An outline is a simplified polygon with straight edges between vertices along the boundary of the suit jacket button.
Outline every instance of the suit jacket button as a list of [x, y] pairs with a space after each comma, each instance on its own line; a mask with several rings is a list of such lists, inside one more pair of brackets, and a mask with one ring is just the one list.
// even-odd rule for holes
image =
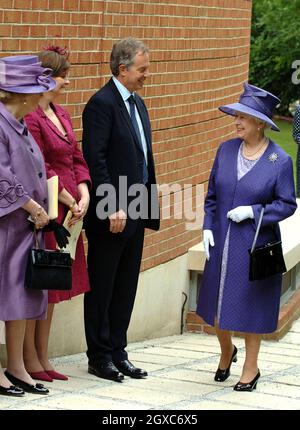
[[41, 179], [43, 175], [42, 172], [39, 172], [38, 175]]
[[33, 154], [34, 151], [33, 148], [30, 148], [30, 150]]
[[47, 203], [47, 199], [45, 198], [43, 201], [44, 205], [45, 204]]

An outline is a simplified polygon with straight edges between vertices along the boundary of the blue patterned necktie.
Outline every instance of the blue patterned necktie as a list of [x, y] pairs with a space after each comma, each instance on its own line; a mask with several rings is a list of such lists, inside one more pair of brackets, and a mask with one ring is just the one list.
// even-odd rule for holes
[[128, 99], [130, 107], [130, 115], [131, 119], [137, 138], [138, 141], [144, 155], [143, 160], [143, 182], [145, 185], [148, 181], [148, 169], [146, 163], [144, 151], [143, 149], [141, 137], [136, 117], [135, 112], [135, 100], [133, 95], [131, 95]]

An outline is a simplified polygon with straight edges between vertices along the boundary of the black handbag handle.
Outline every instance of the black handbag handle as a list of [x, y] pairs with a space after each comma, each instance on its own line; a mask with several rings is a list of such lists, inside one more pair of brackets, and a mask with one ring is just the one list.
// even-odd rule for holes
[[38, 240], [37, 230], [35, 226], [34, 227], [34, 234], [35, 244], [35, 248], [38, 249], [40, 248]]
[[254, 239], [252, 244], [250, 253], [252, 253], [256, 245], [257, 240], [261, 225], [264, 212], [264, 207], [262, 207], [260, 214], [260, 215], [256, 231]]

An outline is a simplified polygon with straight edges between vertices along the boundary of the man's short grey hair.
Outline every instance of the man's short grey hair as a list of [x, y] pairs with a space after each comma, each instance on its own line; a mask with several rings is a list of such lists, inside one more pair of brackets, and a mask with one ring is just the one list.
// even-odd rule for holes
[[143, 42], [132, 37], [129, 37], [116, 42], [113, 46], [110, 58], [110, 65], [111, 71], [114, 76], [119, 76], [119, 65], [124, 64], [127, 69], [134, 63], [134, 58], [138, 52], [146, 53], [150, 52], [148, 48]]

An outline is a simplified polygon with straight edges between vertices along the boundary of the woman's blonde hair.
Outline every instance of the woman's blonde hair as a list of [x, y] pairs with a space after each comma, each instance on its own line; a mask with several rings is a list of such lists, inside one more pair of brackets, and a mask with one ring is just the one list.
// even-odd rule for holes
[[253, 117], [255, 120], [258, 126], [259, 131], [261, 131], [261, 134], [264, 135], [266, 130], [272, 127], [269, 124], [262, 120], [258, 118]]
[[258, 118], [254, 117], [253, 117], [258, 125], [260, 125], [265, 128], [269, 125], [264, 121]]
[[17, 99], [25, 96], [22, 94], [14, 93], [2, 90], [0, 90], [0, 100], [2, 103], [6, 103], [13, 100], [13, 99]]
[[[260, 128], [262, 131], [263, 134], [266, 129], [272, 127], [269, 124], [261, 119], [254, 116], [250, 114], [242, 113], [242, 115], [244, 115], [246, 117], [252, 118]], [[239, 113], [237, 110], [236, 114], [238, 115]]]

